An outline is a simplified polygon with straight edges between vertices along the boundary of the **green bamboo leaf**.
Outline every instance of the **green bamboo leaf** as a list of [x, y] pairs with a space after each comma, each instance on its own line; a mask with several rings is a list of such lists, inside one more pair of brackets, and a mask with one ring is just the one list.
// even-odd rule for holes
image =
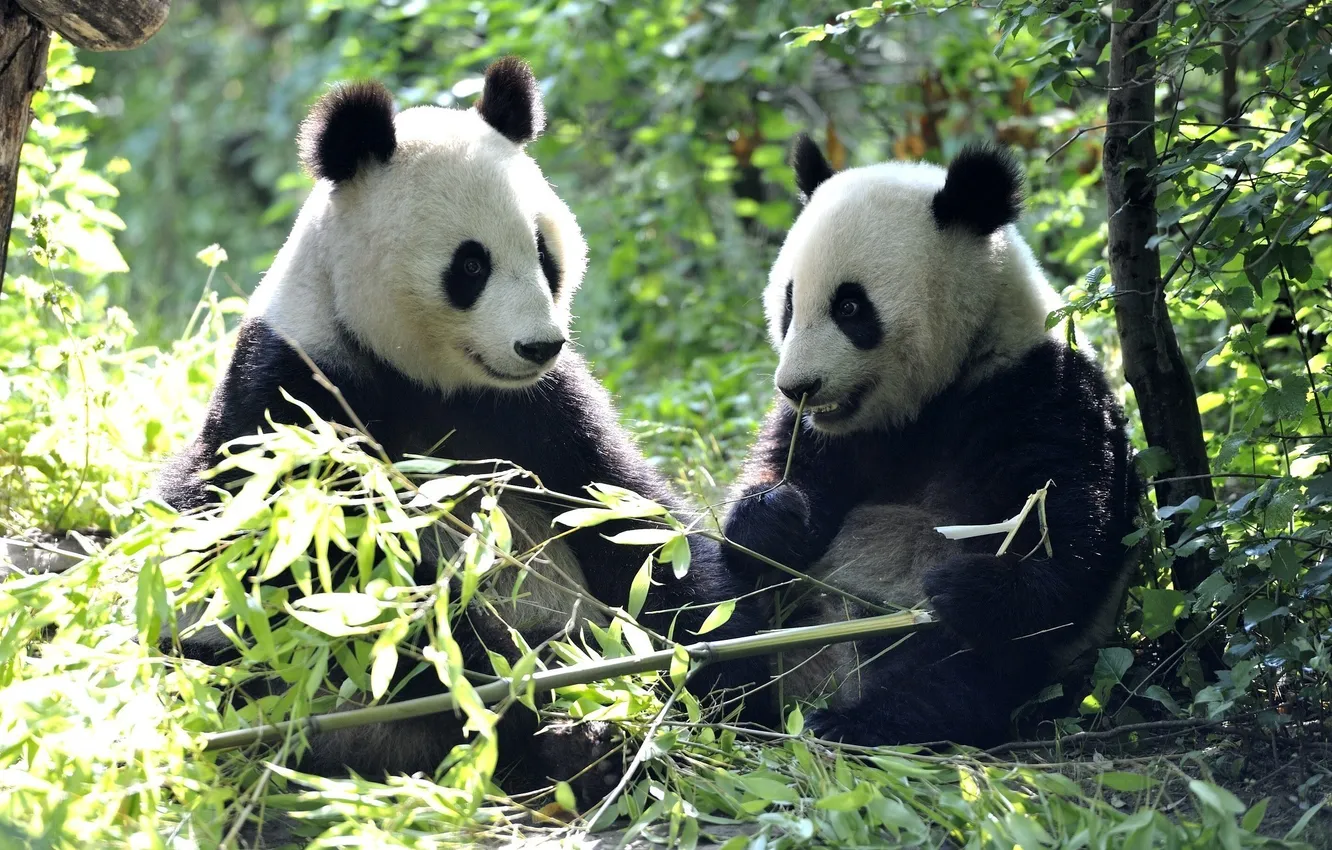
[[611, 542], [623, 545], [648, 545], [655, 546], [665, 544], [683, 535], [675, 529], [665, 528], [640, 528], [623, 531], [606, 538]]
[[695, 634], [702, 635], [714, 630], [727, 622], [733, 614], [736, 604], [736, 599], [728, 599], [714, 607]]
[[672, 565], [673, 573], [677, 579], [682, 579], [687, 575], [691, 560], [691, 552], [687, 535], [681, 534], [664, 545], [659, 556], [661, 561], [669, 561]]
[[397, 647], [408, 631], [408, 622], [404, 619], [398, 619], [382, 632], [376, 640], [371, 651], [372, 662], [371, 673], [371, 694], [376, 699], [381, 698], [387, 691], [398, 663], [399, 655]]
[[649, 555], [637, 572], [631, 585], [628, 602], [628, 612], [631, 617], [637, 618], [643, 609], [651, 584], [651, 570], [653, 562], [653, 556]]
[[689, 670], [690, 664], [690, 657], [684, 645], [676, 644], [669, 669], [669, 675], [675, 688], [683, 689]]
[[857, 811], [863, 808], [874, 798], [875, 794], [873, 787], [866, 783], [858, 783], [853, 790], [829, 795], [822, 798], [815, 803], [816, 808], [832, 811]]

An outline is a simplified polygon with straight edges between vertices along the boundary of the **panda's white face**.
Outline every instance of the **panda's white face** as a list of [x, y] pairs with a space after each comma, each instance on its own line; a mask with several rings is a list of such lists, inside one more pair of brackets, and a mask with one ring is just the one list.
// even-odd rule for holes
[[[789, 234], [772, 269], [764, 300], [771, 339], [780, 356], [775, 385], [793, 408], [803, 400], [808, 421], [819, 431], [838, 433], [899, 425], [914, 418], [924, 403], [960, 377], [963, 369], [992, 368], [1018, 355], [1045, 338], [1044, 318], [1059, 303], [1014, 227], [988, 221], [970, 222], [935, 213], [949, 172], [936, 166], [916, 163], [892, 163], [831, 173], [813, 148], [824, 173], [800, 180], [810, 199]], [[809, 151], [797, 151], [797, 168], [809, 165]]]
[[339, 315], [360, 340], [411, 377], [449, 389], [464, 386], [522, 387], [532, 384], [553, 365], [568, 334], [570, 299], [582, 276], [585, 250], [575, 219], [546, 182], [536, 163], [473, 112], [420, 106], [397, 116], [398, 149], [391, 160], [332, 192], [330, 215], [333, 287]]
[[[321, 179], [305, 207], [283, 254], [256, 296], [256, 309], [297, 342], [336, 358], [339, 335], [348, 336], [412, 379], [447, 392], [465, 388], [520, 388], [530, 386], [553, 368], [568, 337], [571, 299], [583, 276], [586, 248], [575, 219], [521, 146], [540, 129], [539, 100], [537, 116], [515, 130], [508, 112], [499, 119], [480, 111], [417, 107], [395, 115], [372, 114], [393, 146], [386, 157], [374, 150], [373, 130], [367, 149], [364, 135], [338, 139], [338, 115], [351, 108], [339, 101], [320, 115], [316, 138], [305, 143], [307, 162]], [[488, 74], [483, 103], [490, 97], [512, 110], [514, 98], [492, 97], [493, 74]], [[367, 132], [348, 118], [346, 134]], [[535, 99], [534, 84], [523, 92]]]

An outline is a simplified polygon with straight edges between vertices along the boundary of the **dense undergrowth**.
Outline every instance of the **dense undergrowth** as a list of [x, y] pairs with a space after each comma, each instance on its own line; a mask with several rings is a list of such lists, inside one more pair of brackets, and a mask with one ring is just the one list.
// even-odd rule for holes
[[[504, 798], [493, 784], [496, 711], [475, 701], [448, 625], [466, 603], [504, 604], [489, 584], [534, 552], [513, 542], [493, 501], [464, 518], [475, 542], [450, 567], [464, 591], [451, 597], [446, 582], [418, 587], [410, 580], [421, 533], [472, 490], [502, 493], [509, 476], [450, 476], [444, 463], [385, 464], [357, 434], [321, 422], [237, 447], [232, 462], [253, 473], [252, 483], [205, 515], [180, 518], [145, 497], [130, 507], [114, 494], [147, 489], [156, 407], [133, 403], [151, 374], [171, 375], [178, 411], [196, 413], [226, 345], [226, 305], [209, 295], [195, 335], [163, 352], [127, 354], [123, 345], [81, 346], [80, 330], [102, 327], [88, 312], [80, 324], [68, 294], [22, 302], [35, 327], [45, 321], [63, 358], [34, 351], [25, 363], [9, 360], [11, 379], [64, 374], [62, 394], [23, 400], [28, 441], [71, 416], [61, 433], [83, 439], [82, 422], [94, 422], [83, 476], [81, 447], [67, 470], [38, 463], [6, 470], [40, 486], [10, 489], [9, 511], [40, 525], [72, 501], [71, 524], [109, 522], [120, 534], [110, 547], [62, 574], [10, 575], [0, 595], [0, 709], [7, 746], [0, 753], [0, 782], [6, 787], [0, 833], [26, 846], [212, 847], [223, 841], [242, 811], [288, 810], [327, 846], [432, 847], [556, 828], [575, 813], [563, 789], [553, 789], [557, 805]], [[642, 755], [640, 768], [617, 797], [574, 823], [629, 824], [629, 832], [687, 846], [736, 824], [749, 824], [727, 847], [863, 846], [884, 840], [931, 845], [951, 839], [973, 846], [1256, 846], [1265, 803], [1251, 806], [1162, 756], [1150, 772], [1130, 772], [1112, 759], [1089, 762], [1077, 772], [975, 753], [953, 755], [827, 746], [800, 735], [800, 713], [790, 716], [786, 734], [751, 735], [727, 724], [699, 724], [704, 707], [674, 688], [672, 676], [651, 674], [564, 688], [536, 701], [551, 718], [616, 721], [627, 735], [625, 758]], [[362, 694], [385, 697], [402, 648], [424, 631], [430, 650], [405, 656], [452, 686], [475, 737], [430, 777], [403, 778], [387, 784], [299, 777], [274, 761], [302, 743], [296, 735], [270, 748], [202, 754], [205, 734], [327, 711]], [[159, 630], [191, 603], [207, 603], [205, 622], [232, 614], [244, 657], [224, 670], [172, 659], [156, 649]], [[512, 670], [501, 662], [498, 673], [642, 652], [662, 644], [620, 619], [613, 625], [538, 647]], [[272, 671], [290, 686], [281, 697], [234, 698], [237, 682]], [[290, 569], [300, 593], [249, 581]], [[604, 492], [602, 511], [643, 510]], [[330, 567], [341, 552], [358, 565], [346, 578]], [[112, 376], [82, 399], [84, 374]], [[1162, 812], [1161, 801], [1183, 799], [1186, 814]], [[1298, 836], [1310, 820], [1281, 828]]]
[[[239, 269], [211, 248], [182, 275], [179, 259], [153, 264], [157, 300], [140, 299], [116, 245], [116, 182], [133, 187], [146, 167], [107, 157], [87, 168], [90, 73], [58, 39], [22, 167], [12, 258], [0, 302], [0, 532], [9, 541], [99, 528], [116, 542], [62, 574], [24, 575], [0, 563], [0, 844], [37, 847], [216, 847], [241, 811], [291, 809], [328, 846], [432, 847], [558, 827], [573, 816], [566, 788], [539, 800], [510, 800], [492, 783], [494, 710], [463, 700], [476, 739], [431, 776], [376, 783], [296, 777], [273, 763], [282, 746], [203, 754], [204, 735], [327, 709], [358, 692], [383, 696], [402, 647], [424, 630], [433, 649], [415, 661], [466, 694], [448, 624], [465, 600], [405, 580], [417, 535], [469, 490], [502, 491], [504, 477], [461, 481], [439, 466], [387, 466], [355, 435], [326, 425], [282, 432], [238, 461], [280, 487], [243, 490], [216, 513], [180, 519], [151, 501], [149, 483], [163, 456], [186, 443], [228, 354], [257, 248]], [[740, 735], [656, 674], [565, 688], [541, 704], [550, 718], [615, 720], [638, 769], [609, 803], [575, 819], [685, 846], [743, 823], [736, 847], [871, 846], [881, 842], [998, 847], [1239, 847], [1287, 838], [1328, 846], [1332, 648], [1327, 282], [1332, 275], [1326, 66], [1290, 60], [1296, 35], [1256, 61], [1241, 126], [1208, 120], [1207, 55], [1186, 51], [1203, 25], [1179, 17], [1159, 50], [1180, 59], [1173, 119], [1162, 128], [1162, 246], [1179, 277], [1170, 285], [1170, 312], [1195, 372], [1216, 497], [1149, 507], [1141, 563], [1116, 638], [1087, 680], [1048, 690], [1023, 718], [1025, 732], [1065, 745], [992, 753], [863, 752], [802, 737], [798, 712], [782, 734]], [[912, 87], [886, 65], [894, 14], [932, 4], [878, 4], [793, 36], [814, 47], [789, 51], [768, 43], [802, 10], [760, 13], [712, 31], [681, 9], [630, 10], [624, 36], [567, 17], [520, 44], [526, 10], [494, 3], [493, 42], [455, 61], [471, 67], [501, 48], [542, 55], [569, 86], [554, 95], [549, 154], [590, 234], [611, 283], [582, 292], [584, 344], [647, 454], [700, 503], [719, 501], [770, 397], [771, 359], [756, 328], [764, 253], [790, 218], [780, 144], [798, 128], [783, 105], [747, 96], [745, 79], [804, 86], [822, 74], [887, 74], [897, 87], [861, 85], [866, 103], [829, 100], [825, 136], [860, 134], [860, 158], [927, 153], [939, 128], [960, 137], [988, 125], [1032, 154], [1030, 237], [1073, 306], [1072, 315], [1114, 370], [1113, 285], [1100, 270], [1105, 236], [1095, 138], [1103, 102], [1078, 82], [1099, 24], [1094, 3], [1010, 9], [1003, 43], [988, 21], [954, 15], [935, 34], [942, 71]], [[584, 124], [624, 143], [612, 184], [594, 184], [570, 159], [605, 160], [610, 151], [580, 136], [573, 93], [586, 59], [564, 54], [563, 41], [602, 41], [630, 49], [635, 73], [651, 68], [662, 106], [628, 134], [593, 100]], [[209, 602], [209, 617], [237, 614], [245, 657], [227, 671], [174, 660], [156, 650], [157, 630], [192, 602]], [[497, 575], [532, 553], [511, 540], [490, 503], [459, 520], [477, 541], [452, 567], [480, 601]], [[642, 651], [661, 642], [622, 621], [541, 648], [522, 663], [533, 667]], [[1305, 4], [1294, 21], [1269, 17], [1263, 4], [1229, 3], [1234, 29], [1277, 39], [1261, 26], [1316, 30], [1320, 4]], [[232, 699], [237, 680], [270, 669], [292, 685], [280, 698]], [[324, 64], [348, 72], [411, 73], [413, 55], [386, 69], [359, 51]], [[149, 203], [129, 201], [130, 244], [157, 239]], [[302, 602], [246, 578], [287, 569], [310, 596]], [[885, 118], [919, 95], [944, 99], [904, 131]], [[1210, 573], [1196, 588], [1175, 585], [1174, 562], [1203, 553]], [[357, 27], [364, 3], [309, 13], [339, 32]], [[737, 101], [749, 108], [732, 139], [705, 126]], [[706, 85], [694, 101], [677, 86], [680, 56]], [[280, 221], [300, 183], [286, 178], [267, 215]], [[1170, 478], [1167, 462], [1149, 449], [1138, 456], [1145, 476]], [[412, 37], [445, 24], [399, 10]], [[358, 564], [346, 578], [321, 566], [342, 552]], [[289, 29], [286, 38], [315, 40], [317, 27]], [[1131, 736], [1095, 737], [1116, 727], [1140, 724]], [[155, 306], [186, 304], [174, 322]], [[991, 100], [946, 99], [973, 88]], [[869, 131], [852, 116], [876, 112]]]

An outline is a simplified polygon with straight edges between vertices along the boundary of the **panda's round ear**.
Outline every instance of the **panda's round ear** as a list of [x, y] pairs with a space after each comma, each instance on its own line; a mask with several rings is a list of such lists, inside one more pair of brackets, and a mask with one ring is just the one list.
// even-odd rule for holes
[[797, 186], [802, 204], [807, 203], [817, 187], [835, 173], [824, 157], [819, 147], [808, 134], [802, 133], [796, 137], [791, 150], [790, 160], [795, 172]]
[[475, 107], [484, 120], [512, 142], [521, 146], [537, 138], [545, 128], [545, 113], [537, 81], [529, 65], [520, 58], [511, 56], [497, 61], [487, 68], [481, 97]]
[[315, 178], [340, 182], [352, 178], [362, 166], [372, 161], [387, 162], [396, 150], [393, 97], [390, 92], [379, 82], [355, 82], [336, 86], [317, 101], [300, 127], [298, 145], [301, 161]]
[[1005, 225], [1016, 221], [1021, 213], [1024, 177], [1022, 168], [1010, 152], [995, 145], [982, 144], [965, 147], [949, 165], [944, 187], [935, 194], [931, 209], [937, 226], [940, 230], [960, 225], [978, 236], [989, 235]]

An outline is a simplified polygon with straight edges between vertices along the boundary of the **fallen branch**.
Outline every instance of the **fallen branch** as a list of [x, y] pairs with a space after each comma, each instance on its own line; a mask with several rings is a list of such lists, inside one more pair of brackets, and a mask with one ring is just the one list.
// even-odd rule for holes
[[1017, 741], [1004, 744], [984, 751], [988, 756], [1007, 752], [1065, 747], [1076, 744], [1108, 740], [1127, 734], [1138, 732], [1156, 732], [1182, 730], [1197, 730], [1219, 726], [1232, 721], [1237, 718], [1213, 719], [1187, 718], [1128, 724], [1111, 729], [1095, 732], [1079, 732], [1057, 739], [1037, 741]]
[[[927, 611], [909, 611], [900, 613], [827, 624], [777, 630], [756, 635], [717, 641], [704, 641], [641, 655], [584, 663], [535, 673], [518, 680], [502, 678], [475, 688], [476, 696], [486, 705], [501, 702], [511, 694], [531, 688], [540, 692], [632, 674], [669, 669], [678, 649], [683, 648], [691, 660], [701, 666], [720, 661], [730, 661], [809, 646], [820, 646], [869, 638], [911, 633], [933, 626], [935, 622]], [[203, 751], [220, 751], [280, 740], [301, 729], [308, 735], [377, 723], [408, 719], [456, 709], [455, 697], [448, 693], [387, 704], [206, 735]]]

